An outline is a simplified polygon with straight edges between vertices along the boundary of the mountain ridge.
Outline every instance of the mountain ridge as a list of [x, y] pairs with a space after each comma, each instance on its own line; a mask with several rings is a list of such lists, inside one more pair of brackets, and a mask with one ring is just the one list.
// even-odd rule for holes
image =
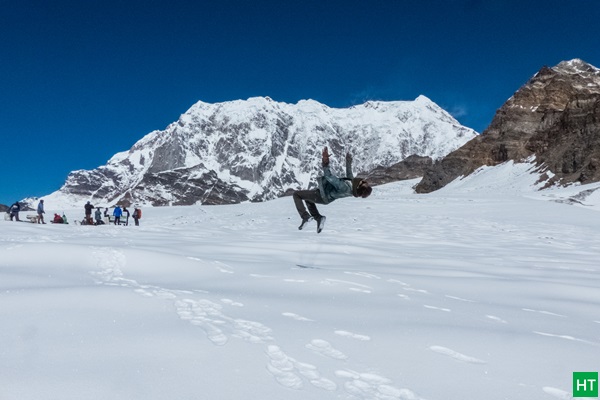
[[552, 68], [544, 66], [512, 96], [504, 104], [497, 112], [489, 126], [483, 133], [436, 162], [426, 172], [422, 180], [416, 187], [417, 193], [426, 193], [438, 190], [459, 177], [469, 175], [482, 166], [494, 166], [509, 161], [522, 162], [534, 158], [541, 180], [547, 181], [546, 185], [595, 182], [600, 180], [600, 70], [578, 58], [568, 61], [564, 61]]
[[88, 200], [104, 204], [176, 205], [181, 204], [227, 204], [245, 201], [263, 201], [278, 197], [294, 189], [309, 187], [320, 173], [320, 151], [326, 144], [332, 152], [332, 166], [335, 171], [343, 172], [342, 161], [347, 150], [353, 152], [355, 161], [354, 172], [368, 171], [381, 166], [393, 165], [414, 154], [438, 159], [476, 135], [476, 132], [461, 125], [448, 113], [425, 96], [419, 96], [413, 101], [372, 101], [347, 108], [332, 108], [313, 100], [302, 100], [295, 104], [277, 102], [265, 96], [212, 104], [199, 101], [163, 130], [155, 130], [142, 137], [127, 151], [117, 153], [104, 165], [92, 170], [79, 170], [71, 172], [62, 188], [48, 196], [54, 203], [73, 206]]

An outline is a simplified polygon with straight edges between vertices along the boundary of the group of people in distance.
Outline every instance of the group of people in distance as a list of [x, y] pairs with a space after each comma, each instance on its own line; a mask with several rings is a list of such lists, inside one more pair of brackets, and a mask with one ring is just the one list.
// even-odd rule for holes
[[[346, 177], [337, 177], [332, 174], [330, 168], [330, 157], [327, 146], [322, 150], [322, 159], [323, 175], [317, 179], [318, 185], [316, 189], [302, 190], [296, 190], [293, 194], [293, 201], [301, 220], [298, 229], [302, 230], [309, 221], [314, 220], [317, 224], [317, 232], [320, 233], [323, 229], [326, 217], [321, 214], [316, 205], [324, 205], [329, 204], [337, 199], [348, 197], [362, 198], [364, 199], [370, 196], [372, 188], [365, 178], [354, 177], [352, 170], [353, 156], [348, 152], [345, 157], [346, 165]], [[118, 204], [114, 209], [112, 215], [112, 220], [107, 206], [102, 214], [101, 207], [96, 207], [88, 200], [84, 207], [85, 211], [85, 217], [81, 224], [86, 225], [102, 225], [112, 222], [116, 225], [128, 225], [131, 215], [138, 227], [142, 213], [140, 208], [135, 208], [132, 215], [125, 205], [122, 209]], [[11, 222], [14, 218], [19, 221], [20, 204], [16, 202], [8, 210]], [[40, 200], [37, 210], [37, 222], [45, 224], [43, 217], [44, 212], [44, 200]], [[66, 217], [64, 222], [56, 221], [62, 217], [55, 213], [55, 223], [66, 223]], [[92, 218], [92, 212], [96, 210]], [[125, 221], [120, 220], [124, 217]]]
[[[101, 207], [96, 207], [88, 201], [84, 206], [85, 212], [85, 217], [81, 224], [90, 225], [99, 225], [108, 224], [111, 220], [108, 207], [107, 206], [102, 214]], [[134, 208], [133, 215], [132, 215], [125, 205], [122, 209], [118, 204], [114, 209], [112, 215], [114, 225], [120, 225], [122, 224], [127, 226], [129, 223], [129, 218], [133, 217], [136, 226], [139, 226], [139, 220], [142, 214], [140, 208]], [[92, 219], [92, 212], [95, 208], [94, 217]], [[121, 218], [126, 218], [122, 223]]]
[[[91, 214], [95, 207], [88, 201], [84, 207], [85, 211], [85, 218], [81, 223], [84, 225], [98, 225], [107, 224], [113, 220], [108, 213], [110, 209], [106, 208], [103, 214], [100, 207], [97, 207], [93, 219]], [[125, 205], [122, 209], [118, 204], [114, 209], [112, 214], [115, 225], [128, 225], [130, 217], [133, 217], [136, 226], [139, 226], [139, 219], [141, 219], [142, 213], [140, 208], [135, 208], [132, 215]], [[37, 208], [37, 215], [28, 215], [27, 218], [32, 222], [36, 222], [40, 224], [46, 224], [44, 217], [45, 212], [44, 207], [44, 200], [40, 198]], [[9, 206], [6, 219], [20, 222], [19, 213], [22, 207], [18, 201]], [[61, 215], [54, 213], [54, 219], [49, 222], [55, 223], [68, 224], [65, 214]], [[124, 221], [120, 220], [124, 217]]]
[[[27, 219], [31, 222], [36, 222], [39, 224], [46, 224], [44, 217], [45, 212], [44, 205], [44, 200], [40, 199], [38, 203], [36, 211], [38, 215], [27, 215]], [[11, 205], [7, 211], [7, 213], [11, 221], [16, 221], [21, 222], [21, 219], [19, 217], [19, 213], [21, 210], [21, 204], [17, 201]], [[67, 223], [67, 219], [65, 215], [54, 214], [54, 219], [49, 222], [56, 223]]]

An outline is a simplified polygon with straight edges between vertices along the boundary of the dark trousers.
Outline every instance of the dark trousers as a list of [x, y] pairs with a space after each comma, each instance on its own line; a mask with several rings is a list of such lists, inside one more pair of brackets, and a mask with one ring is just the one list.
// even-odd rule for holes
[[[297, 210], [301, 218], [305, 219], [311, 216], [314, 218], [321, 217], [315, 204], [324, 204], [318, 188], [313, 190], [307, 190], [295, 191], [293, 195], [293, 199]], [[306, 208], [305, 207], [304, 203], [306, 203]], [[308, 213], [306, 209], [308, 207]]]

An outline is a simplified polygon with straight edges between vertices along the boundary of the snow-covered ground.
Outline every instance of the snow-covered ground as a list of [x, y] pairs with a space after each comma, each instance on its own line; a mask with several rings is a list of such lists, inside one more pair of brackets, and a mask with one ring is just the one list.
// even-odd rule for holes
[[[40, 225], [0, 221], [0, 400], [78, 399], [262, 399], [422, 399], [437, 400], [490, 399], [571, 399], [573, 371], [600, 371], [600, 194], [599, 185], [538, 192], [527, 189], [535, 181], [526, 166], [506, 165], [481, 171], [436, 193], [418, 196], [410, 191], [416, 180], [377, 187], [370, 199], [344, 199], [320, 208], [328, 218], [324, 232], [316, 234], [314, 223], [302, 231], [291, 198], [233, 206], [145, 208], [141, 226], [112, 226]], [[81, 219], [81, 211], [66, 211], [71, 220]], [[53, 204], [46, 204], [49, 220]]]

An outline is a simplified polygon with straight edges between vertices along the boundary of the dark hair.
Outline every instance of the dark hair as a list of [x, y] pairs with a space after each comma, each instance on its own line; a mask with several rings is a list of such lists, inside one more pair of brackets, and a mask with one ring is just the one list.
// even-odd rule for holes
[[356, 192], [359, 197], [366, 198], [371, 194], [372, 190], [372, 189], [368, 184], [368, 182], [364, 181], [364, 186], [361, 182], [361, 185], [358, 186]]

